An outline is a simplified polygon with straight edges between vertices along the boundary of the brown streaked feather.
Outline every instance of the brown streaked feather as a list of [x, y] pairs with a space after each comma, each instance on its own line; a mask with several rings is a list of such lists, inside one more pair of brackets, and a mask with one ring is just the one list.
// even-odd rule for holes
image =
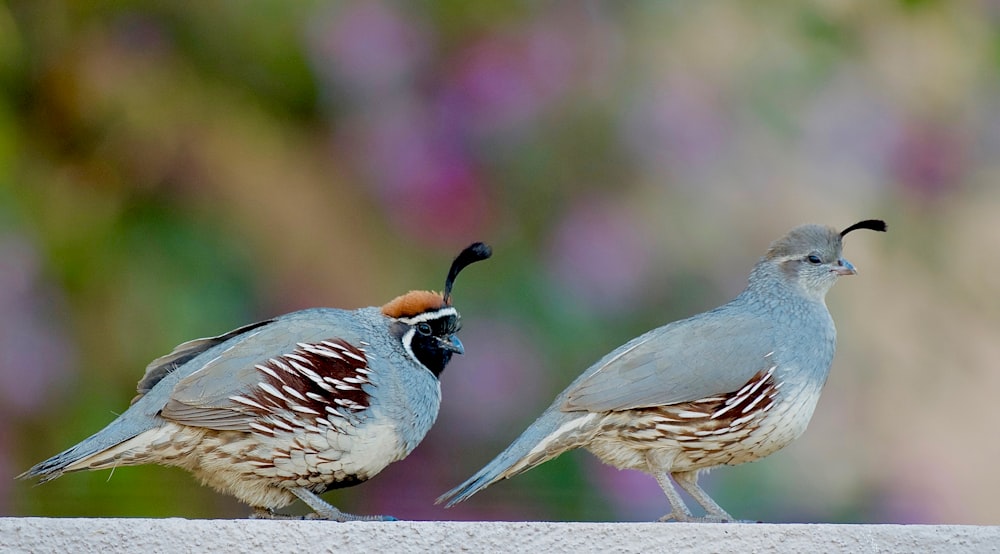
[[[273, 433], [277, 430], [320, 425], [327, 426], [331, 420], [349, 418], [353, 412], [366, 409], [370, 403], [370, 396], [362, 387], [370, 383], [368, 376], [370, 372], [364, 350], [341, 339], [332, 339], [312, 343], [299, 343], [292, 352], [272, 358], [255, 366], [259, 381], [243, 393], [230, 396], [226, 406], [210, 407], [193, 406], [171, 399], [161, 412], [163, 417], [182, 424], [218, 430], [256, 431]], [[277, 417], [282, 414], [293, 417]]]
[[[781, 385], [774, 379], [774, 366], [769, 369], [759, 371], [742, 387], [737, 391], [697, 400], [653, 408], [647, 408], [635, 411], [654, 416], [652, 421], [658, 431], [669, 433], [672, 438], [679, 441], [698, 441], [702, 443], [710, 443], [717, 440], [723, 443], [732, 441], [734, 436], [742, 437], [760, 425], [761, 417], [772, 408]], [[701, 446], [690, 449], [705, 448]], [[719, 448], [726, 446], [720, 443]]]
[[423, 291], [415, 290], [397, 297], [383, 306], [381, 310], [384, 315], [391, 318], [412, 317], [428, 311], [435, 310], [446, 307], [446, 305], [441, 294], [433, 291]]

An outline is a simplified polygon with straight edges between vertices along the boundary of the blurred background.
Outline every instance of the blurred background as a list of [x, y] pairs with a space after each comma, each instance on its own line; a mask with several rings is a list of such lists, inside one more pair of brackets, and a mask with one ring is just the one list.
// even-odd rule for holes
[[1000, 434], [1000, 339], [1000, 4], [992, 1], [560, 2], [85, 2], [12, 0], [0, 5], [0, 512], [7, 515], [245, 517], [249, 508], [201, 486], [181, 469], [145, 467], [69, 475], [39, 487], [12, 477], [99, 429], [126, 408], [146, 364], [186, 339], [215, 335], [249, 322], [310, 306], [358, 307], [381, 304], [410, 288], [440, 288], [451, 257], [475, 239], [493, 244], [495, 258], [462, 274], [455, 291], [467, 351], [442, 374], [444, 403], [437, 425], [415, 453], [362, 486], [325, 495], [344, 511], [423, 519], [647, 521], [667, 513], [667, 502], [651, 476], [603, 466], [584, 451], [568, 454], [446, 511], [432, 504], [436, 496], [465, 479], [515, 438], [581, 370], [624, 341], [653, 327], [721, 304], [742, 290], [748, 271], [773, 238], [806, 221], [842, 227], [872, 216], [889, 221], [889, 234], [852, 233], [844, 250], [861, 275], [841, 281], [827, 299], [839, 329], [839, 349], [827, 386], [809, 430], [799, 441], [762, 462], [717, 470], [702, 482], [734, 517], [780, 522], [1000, 523]]

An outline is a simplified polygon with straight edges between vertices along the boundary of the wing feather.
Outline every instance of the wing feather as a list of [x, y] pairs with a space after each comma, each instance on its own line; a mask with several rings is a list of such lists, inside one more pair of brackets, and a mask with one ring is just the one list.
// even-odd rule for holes
[[155, 359], [148, 365], [142, 378], [137, 385], [138, 395], [131, 401], [134, 403], [149, 391], [167, 375], [206, 351], [235, 337], [249, 332], [259, 327], [270, 324], [274, 320], [267, 320], [243, 326], [227, 333], [215, 337], [201, 338], [187, 341], [177, 346], [168, 354]]
[[770, 367], [768, 357], [773, 351], [772, 324], [769, 320], [752, 314], [728, 312], [723, 308], [655, 329], [629, 342], [610, 353], [589, 369], [564, 392], [563, 409], [567, 411], [617, 411], [687, 402], [737, 390], [759, 371]]
[[[359, 386], [343, 392], [333, 385], [316, 382], [304, 373], [293, 369], [292, 364], [275, 363], [294, 355], [297, 361], [308, 355], [319, 371], [313, 373], [313, 378], [341, 371], [352, 371], [367, 364], [346, 356], [337, 359], [303, 351], [301, 345], [335, 341], [346, 345], [357, 344], [360, 339], [358, 330], [339, 323], [343, 318], [331, 317], [326, 311], [310, 311], [275, 320], [281, 324], [265, 325], [242, 337], [237, 336], [200, 367], [178, 381], [171, 391], [161, 413], [162, 417], [187, 425], [219, 430], [253, 431], [251, 424], [269, 411], [294, 410], [307, 414], [325, 413], [326, 404], [335, 401], [315, 393], [310, 397], [289, 393], [282, 387], [289, 386], [295, 389], [348, 397], [356, 406], [364, 393]], [[262, 389], [273, 391], [273, 395], [261, 394]]]

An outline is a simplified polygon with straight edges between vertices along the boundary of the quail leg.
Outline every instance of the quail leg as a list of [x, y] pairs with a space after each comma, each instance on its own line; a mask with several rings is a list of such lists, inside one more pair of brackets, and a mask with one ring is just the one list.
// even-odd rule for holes
[[735, 520], [704, 491], [697, 483], [698, 472], [695, 471], [673, 473], [672, 476], [675, 482], [702, 506], [706, 510], [706, 515], [698, 520], [706, 522], [734, 522]]
[[653, 473], [658, 483], [665, 494], [671, 507], [671, 512], [660, 518], [659, 521], [669, 521], [688, 522], [694, 519], [670, 479], [667, 473], [654, 471]]
[[304, 519], [319, 519], [336, 521], [340, 522], [357, 521], [396, 521], [395, 517], [380, 515], [368, 515], [362, 516], [344, 513], [335, 507], [322, 500], [319, 496], [304, 488], [291, 488], [290, 491], [314, 510], [314, 514], [307, 515]]

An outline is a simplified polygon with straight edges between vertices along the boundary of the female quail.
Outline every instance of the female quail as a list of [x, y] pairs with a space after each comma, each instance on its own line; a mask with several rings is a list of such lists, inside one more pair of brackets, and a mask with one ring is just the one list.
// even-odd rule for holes
[[[713, 310], [654, 329], [611, 352], [580, 375], [520, 437], [475, 475], [437, 500], [452, 506], [497, 481], [512, 477], [572, 449], [585, 448], [609, 465], [648, 472], [656, 478], [672, 508], [661, 520], [729, 521], [733, 519], [697, 485], [698, 472], [722, 465], [735, 465], [760, 459], [786, 446], [805, 430], [824, 386], [834, 353], [836, 332], [824, 298], [839, 276], [856, 274], [855, 268], [842, 257], [842, 236], [856, 229], [887, 230], [884, 221], [865, 220], [840, 231], [820, 225], [801, 225], [773, 243], [751, 272], [747, 288], [731, 302]], [[706, 510], [706, 517], [694, 519], [670, 481], [670, 477]]]
[[184, 468], [208, 485], [254, 507], [257, 517], [275, 517], [273, 511], [300, 499], [316, 511], [312, 517], [335, 520], [390, 519], [383, 516], [355, 516], [343, 513], [316, 496], [326, 490], [359, 484], [410, 453], [424, 437], [437, 417], [441, 396], [438, 377], [453, 355], [464, 351], [457, 337], [461, 316], [451, 304], [451, 290], [457, 274], [467, 265], [490, 257], [490, 247], [477, 242], [460, 253], [448, 271], [443, 294], [414, 290], [382, 306], [350, 311], [324, 308], [303, 310], [236, 329], [224, 335], [184, 343], [149, 365], [130, 407], [105, 428], [71, 448], [27, 470], [20, 478], [40, 477], [43, 483], [69, 472], [151, 463]]

